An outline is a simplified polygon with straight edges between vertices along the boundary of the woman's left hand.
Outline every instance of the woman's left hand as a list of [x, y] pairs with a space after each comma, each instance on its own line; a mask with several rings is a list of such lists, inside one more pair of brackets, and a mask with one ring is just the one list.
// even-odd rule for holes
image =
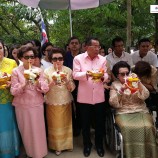
[[68, 80], [67, 76], [64, 76], [64, 78], [63, 76], [61, 80], [65, 83], [69, 82], [68, 81]]
[[67, 88], [70, 92], [72, 89], [72, 87], [70, 82], [69, 81], [65, 84], [67, 84]]

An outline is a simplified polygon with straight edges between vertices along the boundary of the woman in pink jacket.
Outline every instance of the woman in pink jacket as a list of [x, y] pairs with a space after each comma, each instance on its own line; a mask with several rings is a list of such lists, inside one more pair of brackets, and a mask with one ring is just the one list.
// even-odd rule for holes
[[35, 158], [41, 158], [47, 155], [47, 149], [46, 136], [45, 129], [44, 116], [43, 105], [44, 99], [42, 93], [44, 93], [48, 91], [48, 86], [44, 81], [42, 69], [32, 66], [34, 62], [34, 58], [36, 57], [36, 50], [32, 47], [24, 46], [20, 48], [19, 53], [19, 58], [23, 61], [23, 65], [18, 67], [13, 70], [11, 81], [11, 92], [14, 97], [12, 105], [13, 104], [15, 107], [17, 121], [19, 129], [26, 152], [27, 156]]

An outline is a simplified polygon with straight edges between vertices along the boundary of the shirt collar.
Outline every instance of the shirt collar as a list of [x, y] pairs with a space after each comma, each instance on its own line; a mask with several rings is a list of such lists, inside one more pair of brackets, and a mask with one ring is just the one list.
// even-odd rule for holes
[[115, 58], [124, 58], [125, 56], [125, 52], [122, 52], [122, 53], [121, 57], [116, 56], [114, 50], [112, 53], [112, 57]]
[[[89, 56], [87, 50], [84, 54], [85, 59], [86, 58], [91, 59]], [[94, 60], [95, 59], [99, 59], [99, 54], [93, 59]]]
[[143, 57], [140, 56], [140, 51], [138, 49], [138, 56], [143, 59], [143, 58], [148, 57], [146, 56], [150, 53], [149, 52], [148, 50], [147, 54]]

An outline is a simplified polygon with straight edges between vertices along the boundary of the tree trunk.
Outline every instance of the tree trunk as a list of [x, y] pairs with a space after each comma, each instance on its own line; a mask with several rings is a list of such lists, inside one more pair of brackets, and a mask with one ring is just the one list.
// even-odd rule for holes
[[131, 11], [131, 0], [127, 0], [127, 35], [126, 48], [128, 51], [129, 52], [131, 45], [131, 20], [132, 16]]
[[[155, 41], [157, 41], [158, 39], [158, 13], [155, 13]], [[158, 5], [158, 0], [156, 0], [156, 5]]]

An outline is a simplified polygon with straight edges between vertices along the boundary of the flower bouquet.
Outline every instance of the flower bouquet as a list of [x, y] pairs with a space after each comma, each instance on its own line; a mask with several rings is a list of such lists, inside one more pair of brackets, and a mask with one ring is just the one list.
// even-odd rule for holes
[[0, 89], [2, 89], [6, 88], [7, 82], [8, 81], [12, 80], [11, 79], [11, 75], [5, 72], [1, 72], [0, 70]]
[[125, 85], [127, 89], [126, 88], [125, 93], [128, 92], [126, 93], [132, 94], [138, 91], [139, 90], [138, 86], [139, 80], [138, 76], [134, 73], [129, 74], [131, 75], [125, 77]]
[[98, 69], [100, 70], [96, 70], [88, 71], [88, 72], [92, 78], [93, 81], [97, 82], [101, 81], [104, 75], [104, 70], [102, 69]]
[[33, 83], [35, 83], [39, 77], [40, 75], [40, 73], [38, 69], [27, 69], [29, 70], [24, 70], [24, 76], [25, 78]]
[[66, 81], [63, 80], [67, 77], [67, 73], [58, 71], [55, 71], [54, 73], [53, 71], [52, 78], [55, 82], [56, 81], [57, 84], [60, 85]]

